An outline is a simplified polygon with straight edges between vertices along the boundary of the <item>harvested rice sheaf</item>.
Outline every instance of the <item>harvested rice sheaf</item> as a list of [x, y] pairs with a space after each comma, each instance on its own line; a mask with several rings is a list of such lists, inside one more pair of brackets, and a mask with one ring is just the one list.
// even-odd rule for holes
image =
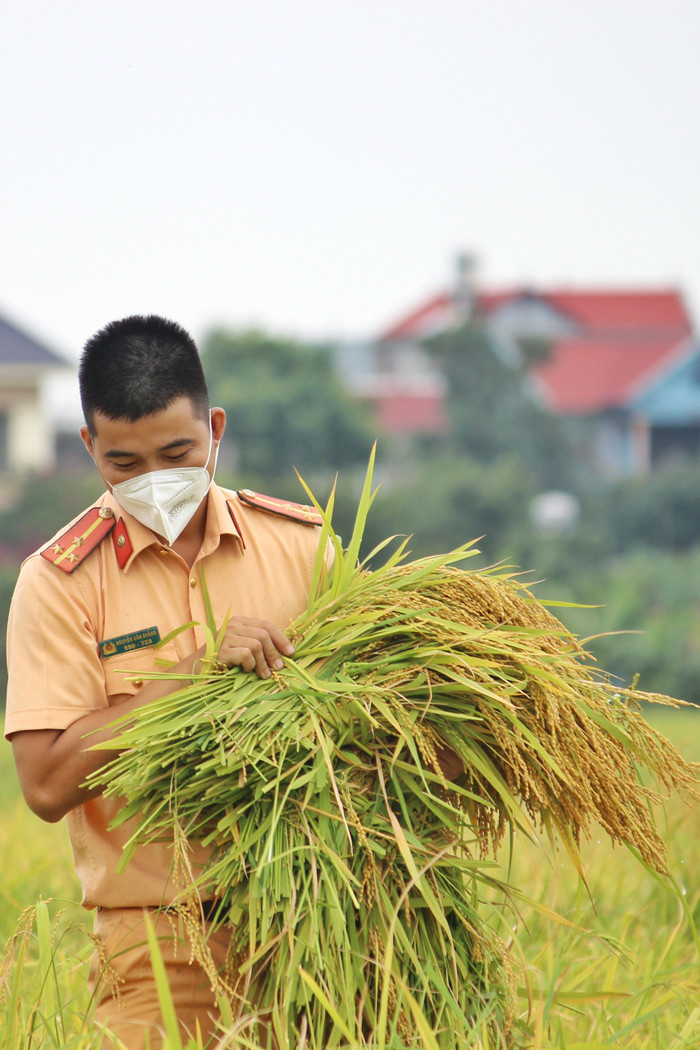
[[[191, 685], [141, 709], [118, 741], [124, 752], [93, 779], [109, 794], [126, 797], [119, 821], [135, 826], [129, 847], [156, 839], [171, 840], [182, 883], [183, 915], [196, 928], [198, 899], [215, 900], [233, 935], [228, 975], [210, 975], [255, 1047], [517, 1047], [528, 1039], [515, 1011], [513, 966], [482, 899], [503, 834], [511, 828], [532, 836], [556, 830], [574, 859], [580, 839], [600, 824], [613, 841], [630, 845], [650, 868], [666, 872], [665, 847], [651, 816], [652, 804], [674, 789], [692, 798], [697, 774], [645, 720], [639, 701], [675, 704], [671, 699], [618, 688], [593, 667], [581, 645], [519, 579], [500, 569], [472, 572], [463, 567], [473, 548], [406, 563], [402, 547], [371, 573], [356, 562], [368, 502], [366, 489], [351, 544], [343, 550], [328, 521], [324, 530], [337, 549], [333, 575], [323, 582], [319, 558], [316, 594], [291, 630], [296, 656], [268, 682], [235, 670], [194, 678]], [[461, 758], [465, 772], [454, 781], [446, 782], [437, 756], [445, 743]], [[190, 872], [186, 842], [201, 839], [212, 851], [204, 873]]]

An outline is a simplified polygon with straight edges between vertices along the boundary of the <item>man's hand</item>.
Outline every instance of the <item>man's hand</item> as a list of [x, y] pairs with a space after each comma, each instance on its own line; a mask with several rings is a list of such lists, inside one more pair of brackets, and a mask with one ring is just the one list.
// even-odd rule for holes
[[229, 621], [217, 657], [219, 661], [229, 667], [240, 666], [244, 671], [255, 672], [261, 679], [268, 679], [273, 671], [280, 670], [284, 665], [283, 657], [293, 655], [294, 648], [285, 634], [269, 621], [235, 615]]
[[464, 771], [464, 765], [461, 759], [453, 750], [446, 745], [442, 744], [436, 747], [436, 754], [439, 766], [444, 776], [447, 780], [456, 780]]

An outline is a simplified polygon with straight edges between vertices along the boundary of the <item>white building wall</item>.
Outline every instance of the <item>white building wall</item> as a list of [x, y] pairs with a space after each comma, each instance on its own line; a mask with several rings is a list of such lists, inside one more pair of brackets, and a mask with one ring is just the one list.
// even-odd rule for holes
[[487, 318], [487, 327], [498, 336], [515, 338], [529, 336], [553, 340], [577, 333], [577, 327], [574, 323], [537, 297], [524, 296], [508, 302], [494, 310]]
[[7, 407], [7, 466], [11, 471], [44, 470], [50, 468], [54, 462], [54, 445], [52, 428], [38, 397], [25, 396], [19, 398], [12, 404]]

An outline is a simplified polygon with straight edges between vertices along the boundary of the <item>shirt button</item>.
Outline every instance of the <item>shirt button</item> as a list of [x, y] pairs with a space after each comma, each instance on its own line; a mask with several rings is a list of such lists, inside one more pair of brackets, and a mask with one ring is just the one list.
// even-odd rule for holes
[[193, 576], [190, 580], [190, 587], [194, 589], [197, 585], [197, 580]]

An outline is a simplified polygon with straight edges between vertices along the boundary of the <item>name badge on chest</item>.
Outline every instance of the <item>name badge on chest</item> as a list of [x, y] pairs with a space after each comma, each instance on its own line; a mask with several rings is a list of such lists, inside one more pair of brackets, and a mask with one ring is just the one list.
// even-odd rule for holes
[[139, 631], [105, 640], [100, 642], [99, 645], [102, 657], [106, 659], [113, 656], [150, 647], [160, 643], [160, 633], [157, 625]]

